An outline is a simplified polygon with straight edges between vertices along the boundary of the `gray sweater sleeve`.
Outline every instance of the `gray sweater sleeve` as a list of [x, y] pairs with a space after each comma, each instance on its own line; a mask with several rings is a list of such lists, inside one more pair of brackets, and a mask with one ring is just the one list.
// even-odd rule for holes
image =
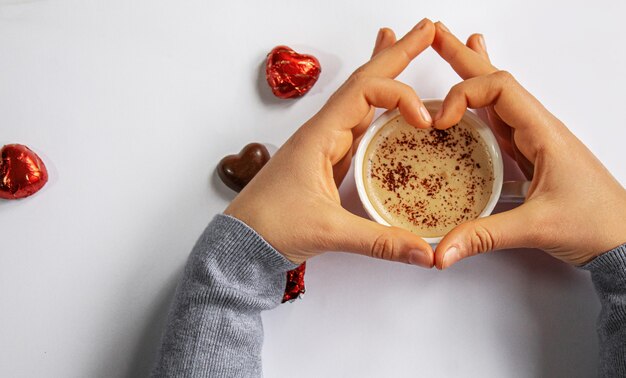
[[225, 215], [217, 215], [208, 226], [196, 244], [188, 260], [182, 280], [179, 284], [170, 312], [162, 343], [152, 375], [158, 377], [262, 377], [261, 354], [263, 335], [261, 311], [271, 309], [280, 304], [286, 283], [286, 272], [297, 266], [286, 259], [272, 247], [258, 234], [239, 220]]
[[626, 243], [596, 258], [582, 268], [591, 272], [594, 285], [599, 296], [602, 307], [598, 320], [597, 327], [600, 344], [600, 363], [598, 367], [599, 377], [626, 377]]

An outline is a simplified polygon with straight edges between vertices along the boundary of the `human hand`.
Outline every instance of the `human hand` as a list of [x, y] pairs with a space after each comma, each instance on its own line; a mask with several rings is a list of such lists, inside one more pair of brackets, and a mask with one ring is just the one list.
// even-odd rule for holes
[[405, 120], [416, 127], [426, 128], [431, 126], [432, 119], [412, 88], [393, 79], [420, 53], [432, 43], [435, 33], [434, 24], [425, 18], [400, 40], [396, 42], [392, 31], [383, 28], [379, 34], [372, 59], [355, 71], [333, 95], [319, 112], [298, 129], [233, 201], [224, 212], [241, 220], [259, 233], [276, 249], [293, 262], [298, 264], [309, 258], [326, 251], [346, 251], [394, 261], [409, 263], [429, 268], [433, 266], [434, 257], [432, 249], [423, 239], [403, 229], [384, 226], [352, 214], [342, 208], [337, 187], [345, 175], [360, 138], [371, 122], [375, 106], [390, 109], [398, 107]]
[[435, 128], [448, 128], [459, 121], [467, 107], [487, 109], [490, 122], [504, 151], [514, 157], [527, 177], [532, 179], [525, 203], [513, 210], [461, 224], [448, 233], [437, 246], [435, 257], [437, 268], [443, 269], [466, 257], [496, 249], [527, 247], [543, 249], [554, 257], [575, 265], [584, 264], [600, 254], [626, 242], [626, 191], [587, 148], [568, 130], [566, 126], [548, 111], [507, 72], [498, 70], [490, 63], [483, 37], [477, 34], [471, 36], [465, 46], [442, 23], [437, 23], [433, 47], [465, 81], [454, 86], [447, 95], [440, 113], [435, 116], [434, 124]]

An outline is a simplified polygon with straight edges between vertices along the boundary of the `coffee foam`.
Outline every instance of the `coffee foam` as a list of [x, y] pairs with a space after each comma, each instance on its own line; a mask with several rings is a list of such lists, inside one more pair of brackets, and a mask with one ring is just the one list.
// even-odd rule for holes
[[476, 130], [463, 121], [449, 130], [417, 129], [407, 123], [401, 115], [394, 118], [382, 127], [374, 137], [366, 150], [363, 169], [364, 184], [368, 196], [375, 209], [389, 224], [407, 229], [423, 237], [435, 237], [442, 236], [457, 225], [469, 220], [477, 218], [485, 207], [491, 196], [494, 178], [492, 162], [485, 143]]

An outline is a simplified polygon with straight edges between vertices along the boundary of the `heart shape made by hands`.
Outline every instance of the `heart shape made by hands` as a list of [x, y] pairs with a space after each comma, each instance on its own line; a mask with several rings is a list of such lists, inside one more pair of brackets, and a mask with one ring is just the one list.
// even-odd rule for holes
[[228, 187], [237, 192], [240, 192], [253, 178], [270, 159], [270, 155], [267, 149], [264, 145], [257, 143], [250, 143], [243, 148], [237, 155], [229, 155], [225, 157], [218, 163], [217, 170], [219, 177]]
[[18, 199], [27, 197], [33, 195], [43, 187], [48, 180], [48, 172], [43, 162], [37, 154], [24, 145], [16, 144], [10, 144], [0, 148], [0, 198], [7, 199]]
[[275, 96], [284, 99], [294, 98], [302, 96], [309, 91], [318, 79], [321, 72], [321, 67], [319, 61], [312, 55], [299, 54], [292, 49], [286, 46], [277, 46], [267, 55], [266, 70], [266, 79], [272, 91]]

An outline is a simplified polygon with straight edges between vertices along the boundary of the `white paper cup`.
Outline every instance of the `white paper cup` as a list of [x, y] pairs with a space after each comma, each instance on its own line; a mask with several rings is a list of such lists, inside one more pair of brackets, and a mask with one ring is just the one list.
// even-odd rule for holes
[[[506, 183], [503, 190], [503, 163], [501, 151], [494, 135], [489, 127], [475, 114], [467, 109], [463, 117], [463, 121], [478, 132], [486, 144], [492, 163], [494, 177], [491, 197], [478, 217], [485, 217], [490, 215], [503, 194], [503, 199], [507, 202], [523, 202], [528, 188], [528, 182], [516, 182]], [[391, 120], [401, 114], [397, 108], [386, 112], [376, 119], [362, 137], [355, 156], [355, 179], [357, 191], [364, 208], [372, 220], [384, 225], [390, 225], [375, 209], [371, 202], [365, 189], [363, 173], [365, 154], [368, 147], [373, 138], [381, 128]], [[425, 106], [432, 114], [436, 114], [441, 106], [442, 100], [423, 100]], [[438, 244], [444, 235], [437, 237], [422, 237], [425, 241], [431, 244]]]

